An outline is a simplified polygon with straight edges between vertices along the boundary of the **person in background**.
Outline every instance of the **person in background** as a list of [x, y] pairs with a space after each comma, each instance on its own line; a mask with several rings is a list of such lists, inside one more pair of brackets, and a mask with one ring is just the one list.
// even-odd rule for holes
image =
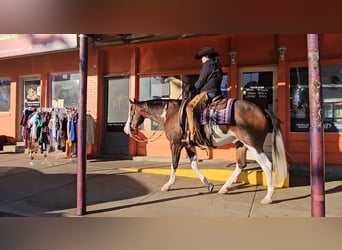
[[217, 58], [220, 55], [213, 48], [209, 47], [205, 47], [198, 52], [195, 56], [195, 59], [201, 59], [202, 63], [200, 74], [198, 80], [194, 83], [193, 89], [196, 95], [189, 102], [186, 107], [186, 110], [189, 128], [189, 139], [188, 143], [191, 145], [195, 145], [194, 138], [195, 134], [194, 121], [194, 109], [200, 101], [205, 101], [207, 105], [217, 96], [222, 94], [220, 87], [222, 76], [222, 70], [220, 62]]

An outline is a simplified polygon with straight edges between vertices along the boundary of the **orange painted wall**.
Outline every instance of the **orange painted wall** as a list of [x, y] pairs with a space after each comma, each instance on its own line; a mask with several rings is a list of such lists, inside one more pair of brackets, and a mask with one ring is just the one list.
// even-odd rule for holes
[[[18, 105], [21, 97], [20, 92], [21, 84], [20, 79], [23, 77], [36, 76], [40, 76], [41, 80], [41, 88], [42, 94], [41, 103], [41, 107], [49, 107], [49, 95], [50, 85], [49, 78], [51, 73], [74, 72], [79, 72], [79, 54], [78, 50], [72, 50], [70, 51], [60, 52], [37, 55], [19, 57], [0, 60], [0, 78], [5, 78], [9, 77], [12, 81], [10, 91], [11, 91], [10, 110], [9, 112], [0, 112], [0, 135], [6, 135], [16, 141], [18, 136], [18, 129], [22, 112], [22, 111]], [[97, 76], [97, 53], [89, 43], [88, 56], [88, 81], [87, 104], [87, 110], [96, 120], [97, 114], [97, 99], [98, 95]], [[93, 152], [96, 145], [88, 147], [88, 153]]]
[[31, 56], [2, 60], [0, 60], [0, 77], [8, 77], [12, 80], [11, 87], [11, 104], [9, 112], [0, 112], [0, 133], [15, 138], [17, 137], [16, 126], [20, 125], [17, 117], [19, 112], [17, 105], [21, 96], [18, 95], [19, 91], [20, 77], [24, 77], [37, 75], [41, 76], [42, 92], [41, 104], [44, 108], [47, 104], [48, 87], [46, 87], [48, 80], [49, 73], [54, 72], [61, 72], [73, 70], [77, 71], [78, 61], [77, 51], [71, 51], [73, 52], [47, 54], [38, 56]]
[[143, 44], [140, 47], [140, 67], [139, 74], [152, 74], [156, 72], [160, 73], [169, 72], [180, 72], [188, 70], [198, 73], [201, 65], [199, 60], [194, 59], [195, 54], [203, 47], [208, 46], [214, 47], [217, 52], [221, 54], [220, 59], [222, 66], [227, 66], [229, 61], [228, 56], [230, 41], [228, 36], [209, 36], [201, 39], [195, 38], [190, 38], [171, 41], [166, 41]]
[[[306, 35], [294, 34], [269, 35], [251, 34], [246, 35], [234, 34], [232, 35], [212, 35], [174, 40], [96, 48], [89, 44], [88, 79], [88, 110], [99, 124], [103, 121], [103, 104], [102, 100], [103, 92], [103, 77], [109, 75], [130, 75], [130, 82], [132, 90], [131, 97], [138, 97], [139, 76], [177, 74], [198, 74], [201, 66], [200, 61], [193, 58], [199, 49], [205, 46], [212, 46], [221, 54], [220, 59], [225, 72], [229, 74], [229, 87], [228, 92], [230, 97], [238, 97], [239, 67], [256, 66], [261, 65], [278, 67], [278, 115], [280, 119], [289, 162], [308, 163], [310, 150], [309, 133], [290, 133], [289, 111], [290, 107], [289, 72], [290, 67], [307, 65]], [[0, 77], [10, 77], [12, 81], [11, 86], [11, 112], [0, 112], [0, 134], [16, 137], [16, 127], [19, 123], [17, 106], [20, 77], [36, 75], [40, 75], [42, 80], [42, 107], [47, 106], [49, 97], [49, 73], [79, 71], [78, 50], [72, 51], [0, 60]], [[322, 34], [320, 38], [320, 57], [322, 63], [335, 63], [342, 64], [342, 34]], [[137, 143], [131, 139], [129, 152], [133, 155], [142, 155], [162, 157], [170, 157], [170, 152], [168, 142], [163, 134], [159, 141], [146, 144]], [[342, 164], [342, 133], [327, 133], [324, 135], [325, 141], [325, 159], [327, 164]], [[223, 148], [209, 150], [208, 154], [202, 150], [198, 150], [200, 159], [220, 159], [235, 160], [235, 150], [231, 145]], [[94, 153], [99, 153], [102, 126], [97, 126], [95, 142], [90, 151]], [[286, 47], [286, 59], [282, 62], [278, 57], [278, 48], [281, 44]], [[231, 64], [228, 52], [233, 50], [237, 51], [237, 64]], [[141, 131], [147, 137], [152, 136], [153, 131]], [[186, 157], [183, 151], [181, 157]]]
[[[278, 96], [278, 113], [281, 124], [289, 162], [309, 163], [309, 133], [290, 133], [289, 114], [290, 97], [288, 69], [295, 64], [306, 65], [307, 61], [306, 42], [306, 35], [295, 34], [279, 35], [268, 35], [250, 34], [248, 35], [222, 35], [197, 37], [168, 41], [153, 42], [136, 45], [127, 45], [105, 50], [104, 54], [105, 62], [104, 71], [108, 74], [129, 71], [129, 60], [133, 60], [131, 52], [133, 47], [137, 50], [138, 66], [136, 75], [145, 75], [190, 74], [198, 74], [201, 65], [198, 60], [194, 60], [194, 56], [199, 49], [205, 46], [212, 46], [221, 54], [220, 59], [224, 69], [228, 74], [230, 79], [228, 92], [230, 97], [238, 97], [238, 70], [240, 66], [274, 65], [278, 66], [278, 82], [277, 86]], [[163, 134], [157, 142], [145, 143], [138, 143], [132, 140], [131, 144], [135, 148], [130, 151], [138, 155], [143, 155], [161, 157], [170, 157], [168, 141]], [[342, 35], [321, 35], [322, 58], [342, 57], [342, 47], [338, 46], [342, 40]], [[326, 154], [326, 163], [342, 163], [341, 151], [342, 145], [340, 135], [331, 133], [325, 136], [326, 147], [330, 149]], [[214, 149], [208, 151], [198, 150], [200, 159], [235, 159], [235, 149], [231, 145], [222, 148]], [[282, 45], [287, 48], [285, 61], [279, 60], [278, 47]], [[233, 50], [237, 51], [237, 64], [231, 64], [228, 52]], [[155, 133], [152, 131], [141, 131], [148, 139]], [[114, 62], [115, 57], [121, 61], [121, 65]], [[137, 97], [138, 90], [132, 95]], [[186, 157], [185, 152], [182, 152], [182, 157]]]

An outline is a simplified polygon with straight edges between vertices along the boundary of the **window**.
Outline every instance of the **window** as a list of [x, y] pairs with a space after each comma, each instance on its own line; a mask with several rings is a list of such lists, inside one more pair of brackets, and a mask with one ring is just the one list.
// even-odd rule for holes
[[40, 83], [40, 79], [24, 79], [24, 101], [25, 107], [40, 107], [41, 91]]
[[247, 71], [242, 73], [242, 85], [241, 87], [243, 100], [246, 100], [257, 104], [263, 108], [268, 110], [273, 111], [273, 71], [255, 71], [247, 72]]
[[338, 131], [342, 131], [342, 80], [341, 82], [342, 76], [342, 65], [322, 65], [321, 68], [322, 97], [323, 101], [323, 119], [324, 123], [325, 131], [335, 132]]
[[222, 95], [226, 98], [228, 98], [228, 76], [227, 74], [223, 74], [222, 77], [221, 83], [221, 87]]
[[127, 119], [128, 110], [129, 106], [127, 105], [129, 98], [128, 99], [129, 91], [129, 77], [115, 77], [111, 78], [105, 78], [105, 90], [107, 94], [107, 107], [106, 114], [107, 118], [106, 123], [106, 132], [122, 132], [124, 126]]
[[10, 109], [10, 86], [11, 80], [7, 78], [5, 79], [0, 79], [0, 112], [8, 112]]
[[[140, 79], [140, 88], [139, 86], [140, 91], [139, 96], [140, 101], [155, 99], [182, 99], [183, 95], [183, 91], [189, 83], [193, 84], [198, 78], [198, 75], [178, 75], [176, 76], [164, 76], [142, 77]], [[147, 130], [163, 130], [163, 127], [159, 124], [153, 121], [145, 120], [141, 128]]]
[[52, 107], [57, 108], [63, 108], [67, 107], [78, 108], [79, 106], [79, 85], [80, 73], [64, 73], [62, 74], [55, 74], [51, 75], [51, 89], [52, 87], [51, 96], [51, 101]]
[[308, 67], [298, 67], [296, 68], [291, 68], [290, 71], [290, 114], [291, 132], [308, 132], [310, 123], [309, 116], [309, 108], [308, 85]]
[[[195, 75], [187, 75], [165, 76], [140, 77], [139, 88], [140, 91], [139, 96], [140, 101], [155, 99], [180, 99], [184, 98], [187, 88], [190, 84], [194, 84], [198, 79], [199, 75], [193, 74]], [[152, 130], [163, 130], [163, 127], [159, 124], [153, 121], [145, 120], [143, 124], [139, 129]], [[224, 74], [222, 78], [221, 85], [221, 90], [224, 96], [227, 97], [228, 83], [228, 75]]]
[[[321, 74], [322, 95], [323, 105], [322, 103], [324, 131], [327, 132], [342, 132], [342, 82], [339, 80], [342, 79], [342, 65], [322, 65], [320, 74]], [[307, 67], [290, 68], [290, 90], [291, 102], [290, 106], [291, 132], [309, 132], [310, 123], [309, 110], [308, 71]]]

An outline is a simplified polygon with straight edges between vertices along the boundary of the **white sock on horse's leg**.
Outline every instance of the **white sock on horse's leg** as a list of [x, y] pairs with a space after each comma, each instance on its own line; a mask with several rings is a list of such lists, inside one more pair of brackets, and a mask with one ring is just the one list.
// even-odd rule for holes
[[161, 189], [161, 191], [168, 191], [173, 184], [174, 184], [176, 175], [176, 170], [174, 169], [172, 163], [171, 166], [171, 172], [169, 180], [166, 184], [165, 183]]
[[242, 170], [239, 166], [237, 162], [236, 165], [235, 169], [233, 173], [221, 188], [218, 193], [223, 194], [228, 192], [228, 188], [232, 186], [232, 184], [237, 177], [238, 177]]
[[207, 178], [203, 175], [201, 171], [199, 170], [198, 165], [197, 157], [195, 156], [191, 158], [190, 159], [190, 163], [191, 167], [195, 172], [198, 176], [203, 184], [207, 187], [210, 192], [213, 190], [213, 184], [208, 182]]
[[267, 182], [267, 193], [263, 200], [262, 199], [261, 203], [266, 204], [272, 203], [272, 196], [274, 192], [274, 189], [272, 175], [272, 164], [265, 153], [263, 152], [259, 154], [257, 154], [256, 160], [261, 167], [264, 172], [266, 176]]

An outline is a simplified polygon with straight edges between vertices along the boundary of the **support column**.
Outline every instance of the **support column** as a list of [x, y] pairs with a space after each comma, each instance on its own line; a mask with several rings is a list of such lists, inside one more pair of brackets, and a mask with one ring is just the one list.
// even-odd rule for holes
[[324, 145], [323, 134], [324, 132], [322, 118], [322, 111], [321, 104], [322, 102], [321, 91], [320, 72], [319, 57], [318, 34], [308, 34], [307, 37], [308, 59], [309, 89], [310, 124], [310, 169], [311, 191], [311, 217], [325, 217], [325, 192], [324, 188], [325, 174], [324, 150], [323, 145]]
[[86, 148], [86, 117], [87, 95], [87, 86], [88, 64], [88, 38], [86, 34], [82, 34], [79, 36], [80, 38], [79, 59], [80, 71], [79, 96], [78, 124], [77, 133], [77, 197], [77, 215], [84, 215], [86, 212]]

